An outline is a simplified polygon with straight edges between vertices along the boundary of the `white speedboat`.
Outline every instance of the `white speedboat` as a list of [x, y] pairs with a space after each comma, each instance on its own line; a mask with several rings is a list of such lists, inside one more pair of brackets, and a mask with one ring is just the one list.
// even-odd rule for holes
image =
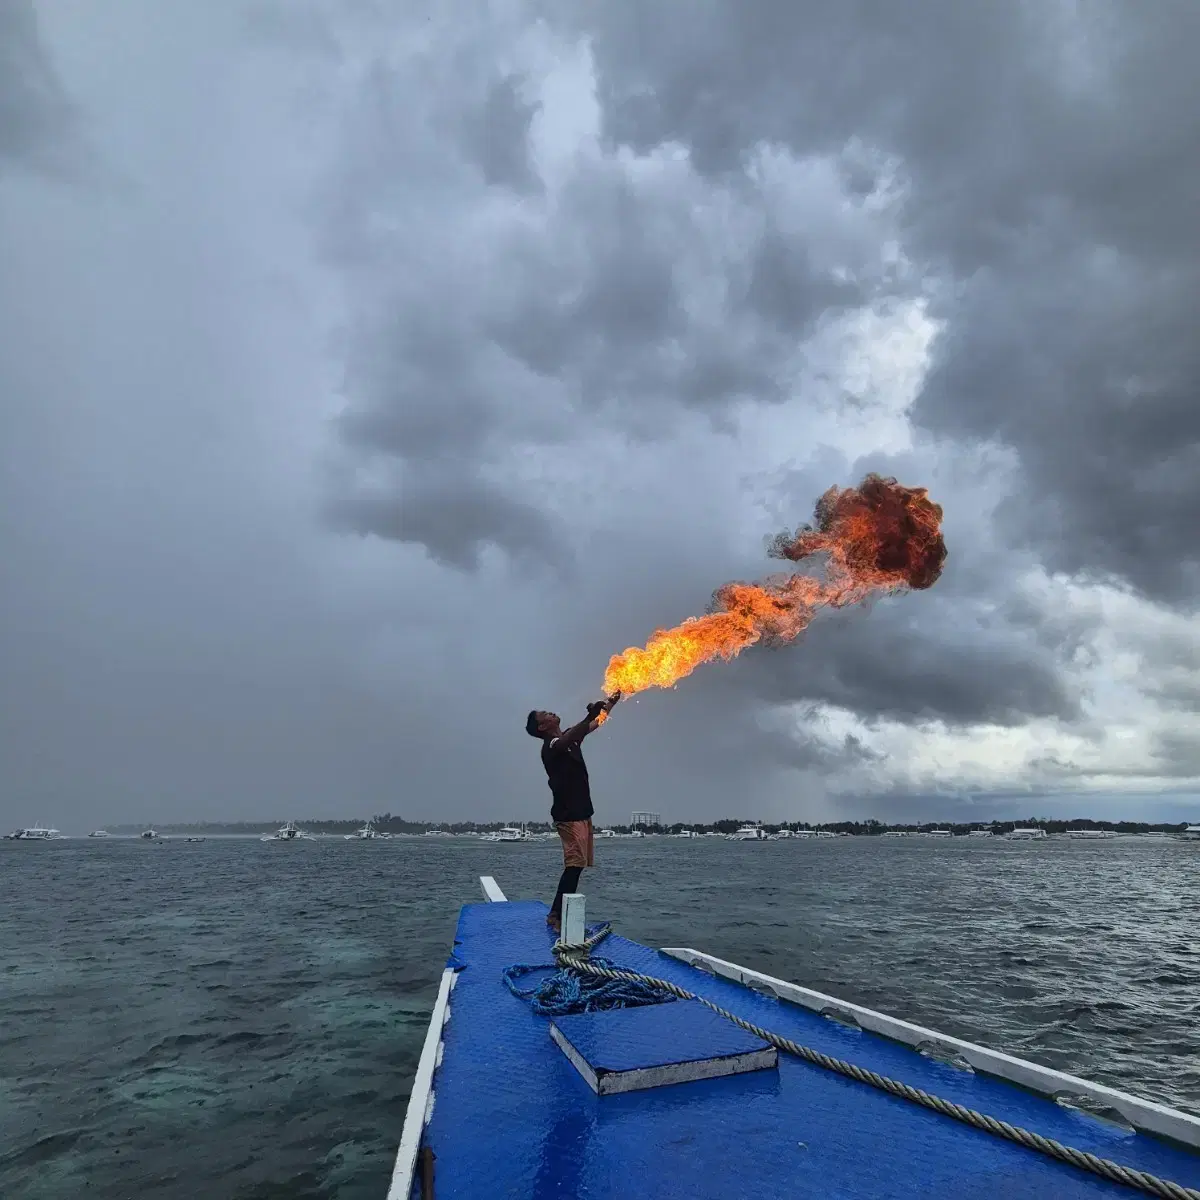
[[305, 840], [314, 840], [311, 835], [298, 829], [293, 821], [288, 821], [285, 825], [279, 828], [275, 833], [261, 836], [260, 841], [265, 842], [289, 842]]
[[345, 840], [374, 840], [382, 837], [374, 827], [372, 822], [368, 821], [360, 828], [351, 834], [343, 835]]
[[448, 837], [453, 836], [450, 832], [438, 829], [433, 829], [425, 832], [424, 836], [441, 837]]
[[160, 835], [152, 828], [148, 828], [139, 835], [141, 839], [148, 840], [156, 840]]
[[495, 840], [499, 842], [520, 842], [531, 840], [529, 835], [524, 827], [504, 827], [498, 831]]
[[58, 830], [41, 826], [34, 826], [15, 831], [5, 836], [6, 840], [46, 841], [53, 840], [61, 840], [65, 837]]
[[952, 836], [952, 831], [947, 829], [936, 829], [925, 832], [927, 837], [948, 838]]
[[983, 830], [977, 829], [975, 830], [970, 830], [968, 836], [973, 837], [989, 837], [993, 836], [991, 829]]
[[701, 835], [692, 829], [682, 829], [673, 836], [680, 838], [695, 838]]
[[87, 836], [90, 838], [106, 839], [110, 836], [107, 831], [101, 829], [90, 832]]
[[1192, 841], [1200, 841], [1200, 824], [1193, 824], [1186, 827], [1181, 833], [1177, 835], [1181, 840]]
[[818, 830], [815, 836], [818, 838], [834, 838], [838, 836], [837, 832], [824, 830]]
[[1084, 830], [1071, 830], [1067, 831], [1067, 837], [1076, 840], [1108, 840], [1117, 837], [1116, 831], [1108, 830], [1082, 829]]
[[601, 829], [595, 830], [595, 836], [602, 838], [614, 838], [618, 836], [612, 829], [606, 829]]
[[1039, 827], [1017, 827], [1004, 836], [1010, 840], [1034, 840], [1043, 839], [1047, 837], [1046, 831]]

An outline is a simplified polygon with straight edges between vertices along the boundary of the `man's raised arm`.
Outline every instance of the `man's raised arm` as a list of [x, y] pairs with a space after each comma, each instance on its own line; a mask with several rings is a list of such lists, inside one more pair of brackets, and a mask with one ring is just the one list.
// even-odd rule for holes
[[551, 745], [556, 748], [564, 748], [581, 743], [584, 738], [601, 724], [600, 715], [609, 713], [622, 696], [618, 691], [604, 701], [595, 701], [588, 705], [587, 714], [584, 720], [564, 731]]

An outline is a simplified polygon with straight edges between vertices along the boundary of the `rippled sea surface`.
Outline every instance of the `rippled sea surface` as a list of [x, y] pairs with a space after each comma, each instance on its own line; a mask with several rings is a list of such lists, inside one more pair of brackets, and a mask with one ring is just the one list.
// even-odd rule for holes
[[[561, 866], [557, 843], [488, 844], [472, 839], [412, 838], [388, 842], [268, 844], [250, 840], [0, 843], [0, 1195], [9, 1200], [90, 1197], [382, 1200], [426, 1023], [461, 904], [478, 898], [478, 875], [494, 874], [510, 898], [549, 897]], [[598, 842], [598, 869], [585, 875], [590, 919], [611, 918], [621, 933], [651, 945], [691, 946], [903, 1017], [1200, 1113], [1200, 846], [1159, 839], [1023, 843], [998, 840], [846, 839], [755, 844], [652, 838]]]

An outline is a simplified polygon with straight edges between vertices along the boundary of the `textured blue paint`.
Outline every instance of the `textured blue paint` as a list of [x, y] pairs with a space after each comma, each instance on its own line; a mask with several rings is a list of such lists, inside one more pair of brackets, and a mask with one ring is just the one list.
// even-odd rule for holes
[[[549, 1037], [548, 1023], [505, 989], [500, 973], [513, 962], [552, 962], [543, 904], [532, 903], [467, 905], [460, 916], [454, 959], [464, 964], [452, 996], [443, 1063], [435, 1078], [435, 1105], [425, 1139], [435, 1151], [438, 1200], [512, 1197], [521, 1200], [710, 1200], [738, 1197], [838, 1200], [994, 1200], [1001, 1196], [1033, 1200], [1132, 1199], [1136, 1194], [780, 1053], [777, 1070], [604, 1097], [596, 1096]], [[801, 1008], [760, 995], [613, 935], [604, 944], [604, 954], [624, 967], [673, 980], [768, 1029], [1062, 1141], [1193, 1187], [1200, 1187], [1200, 1157], [1145, 1136], [1112, 1129], [1003, 1082], [954, 1070], [880, 1037], [839, 1026]]]
[[647, 1007], [555, 1017], [553, 1022], [596, 1073], [627, 1071], [679, 1063], [701, 1061], [751, 1053], [769, 1048], [768, 1044], [713, 1013], [695, 1001], [679, 1001]]

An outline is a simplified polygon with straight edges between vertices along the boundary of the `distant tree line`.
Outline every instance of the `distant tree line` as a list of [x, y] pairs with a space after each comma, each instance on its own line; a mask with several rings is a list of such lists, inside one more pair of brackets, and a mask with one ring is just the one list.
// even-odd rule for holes
[[[772, 833], [782, 830], [843, 833], [855, 836], [873, 836], [891, 832], [927, 832], [944, 829], [963, 836], [973, 830], [989, 830], [998, 836], [1018, 827], [1044, 829], [1048, 834], [1084, 830], [1110, 831], [1120, 833], [1179, 832], [1185, 828], [1185, 822], [1098, 821], [1088, 818], [1060, 819], [1030, 817], [1016, 821], [887, 823], [874, 818], [860, 821], [762, 823], [763, 830]], [[511, 820], [487, 822], [463, 821], [446, 823], [412, 820], [386, 812], [369, 818], [378, 832], [419, 835], [435, 830], [456, 834], [492, 832], [506, 826], [523, 826], [532, 832], [552, 831], [551, 822]], [[233, 822], [204, 822], [155, 826], [161, 832], [193, 833], [256, 834], [272, 831], [284, 823], [283, 817], [270, 820]], [[729, 834], [746, 824], [754, 823], [753, 818], [723, 818], [710, 823], [684, 822], [636, 827], [650, 834], [675, 834], [687, 830], [703, 833]], [[313, 819], [296, 821], [305, 831], [335, 835], [354, 832], [367, 818], [346, 819]], [[139, 832], [144, 826], [116, 825], [108, 827], [115, 833]], [[603, 826], [621, 834], [633, 831], [630, 825], [612, 824]]]

